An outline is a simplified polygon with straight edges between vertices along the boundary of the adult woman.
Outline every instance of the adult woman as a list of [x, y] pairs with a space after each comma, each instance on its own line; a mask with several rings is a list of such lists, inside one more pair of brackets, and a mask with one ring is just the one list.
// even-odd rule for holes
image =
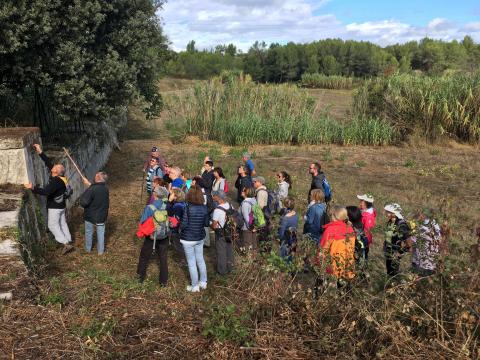
[[225, 190], [226, 184], [226, 180], [221, 167], [215, 167], [213, 170], [214, 179], [212, 187], [212, 191], [216, 191], [221, 190], [225, 192], [228, 192]]
[[278, 231], [278, 237], [280, 241], [280, 255], [283, 257], [289, 257], [291, 253], [295, 251], [296, 241], [296, 231], [298, 223], [298, 214], [294, 211], [295, 206], [295, 202], [293, 198], [287, 197], [284, 201], [285, 210], [280, 220], [280, 225]]
[[[369, 247], [373, 241], [373, 237], [372, 230], [375, 226], [377, 213], [373, 206], [374, 199], [372, 195], [368, 194], [364, 194], [362, 195], [356, 195], [360, 202], [359, 207], [362, 213], [362, 222], [364, 226], [365, 235], [366, 235], [368, 239], [368, 243]], [[366, 254], [366, 258], [368, 261], [368, 251]]]
[[[140, 220], [139, 229], [137, 233], [137, 237], [144, 237], [144, 242], [141, 250], [137, 267], [137, 275], [140, 282], [143, 282], [145, 278], [149, 260], [152, 254], [157, 254], [160, 270], [159, 279], [160, 286], [166, 286], [168, 279], [168, 263], [167, 258], [168, 242], [168, 237], [160, 238], [154, 238], [155, 227], [152, 218], [157, 210], [165, 210], [166, 206], [164, 200], [168, 194], [168, 192], [164, 187], [159, 187], [153, 192], [154, 200], [152, 204], [146, 206], [143, 212]], [[151, 226], [147, 225], [150, 221]]]
[[171, 234], [170, 238], [174, 248], [182, 261], [185, 262], [185, 258], [182, 244], [180, 242], [180, 222], [182, 218], [185, 207], [185, 193], [181, 190], [177, 188], [173, 188], [169, 196], [166, 208], [169, 218], [171, 226]]
[[209, 226], [209, 219], [207, 207], [204, 204], [204, 197], [201, 188], [197, 185], [192, 185], [186, 197], [186, 206], [180, 224], [180, 241], [183, 246], [187, 260], [191, 281], [191, 285], [187, 286], [187, 291], [192, 292], [197, 292], [201, 289], [206, 289], [207, 285], [207, 275], [205, 262], [203, 256], [203, 247], [205, 235], [205, 227]]
[[237, 189], [237, 202], [240, 204], [243, 200], [242, 193], [245, 188], [252, 187], [253, 185], [251, 177], [247, 174], [246, 166], [241, 164], [238, 168], [237, 172], [238, 176], [236, 182], [235, 181], [235, 186]]
[[356, 238], [355, 245], [355, 256], [356, 266], [359, 271], [360, 272], [365, 275], [366, 268], [369, 249], [368, 239], [365, 233], [364, 229], [364, 225], [362, 221], [362, 212], [359, 207], [355, 206], [348, 206], [346, 207], [349, 220], [355, 233]]
[[278, 188], [275, 192], [276, 195], [279, 203], [279, 209], [282, 209], [284, 207], [283, 202], [286, 199], [288, 195], [289, 189], [291, 189], [292, 185], [292, 183], [290, 175], [285, 171], [280, 171], [277, 175]]
[[384, 208], [387, 219], [387, 229], [385, 233], [384, 251], [386, 260], [386, 264], [387, 274], [392, 277], [399, 273], [400, 262], [401, 258], [408, 250], [407, 240], [410, 236], [410, 229], [402, 214], [402, 210], [399, 204], [393, 203], [385, 206]]
[[355, 276], [354, 272], [355, 262], [354, 258], [355, 238], [354, 230], [348, 221], [348, 217], [346, 208], [336, 205], [331, 208], [331, 222], [325, 225], [325, 229], [321, 239], [320, 244], [323, 256], [327, 259], [328, 264], [326, 269], [327, 273], [332, 274], [339, 281], [336, 285], [341, 286], [341, 281], [350, 280]]
[[251, 250], [256, 251], [258, 248], [258, 243], [257, 234], [252, 227], [251, 221], [252, 221], [251, 217], [253, 206], [257, 203], [255, 197], [255, 190], [253, 187], [243, 188], [242, 195], [244, 199], [241, 204], [239, 211], [240, 211], [244, 220], [244, 224], [242, 228], [242, 232], [241, 241], [240, 247], [246, 250]]
[[308, 235], [318, 245], [323, 232], [323, 225], [327, 223], [327, 219], [325, 199], [323, 191], [319, 189], [312, 190], [310, 195], [311, 201], [308, 207], [307, 212], [304, 219], [305, 221], [304, 223], [303, 234]]

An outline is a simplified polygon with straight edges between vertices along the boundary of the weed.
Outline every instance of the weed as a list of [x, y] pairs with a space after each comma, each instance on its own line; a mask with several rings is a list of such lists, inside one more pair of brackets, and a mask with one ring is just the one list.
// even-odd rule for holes
[[78, 326], [73, 328], [73, 333], [83, 338], [90, 340], [95, 343], [102, 339], [104, 337], [112, 334], [113, 331], [117, 325], [118, 321], [113, 318], [107, 318], [102, 321], [97, 319], [93, 319], [86, 327], [82, 327]]
[[43, 291], [41, 292], [39, 302], [45, 306], [50, 304], [53, 305], [64, 305], [66, 300], [63, 294], [63, 291], [60, 280], [56, 277], [53, 277], [49, 283], [49, 289], [47, 292]]
[[366, 162], [362, 160], [358, 160], [355, 164], [356, 166], [361, 168], [366, 166], [367, 164]]
[[269, 155], [269, 156], [273, 157], [277, 157], [278, 158], [283, 156], [283, 151], [277, 148], [270, 150]]
[[318, 73], [304, 73], [301, 78], [300, 85], [304, 87], [311, 88], [336, 89], [353, 89], [355, 82], [359, 82], [354, 79], [355, 78], [333, 75], [330, 76]]
[[347, 158], [347, 154], [345, 153], [341, 153], [337, 158], [337, 160], [343, 163], [345, 163], [345, 162]]
[[330, 148], [327, 148], [324, 153], [323, 156], [323, 160], [326, 161], [332, 161], [333, 159], [333, 157], [332, 152]]
[[407, 159], [404, 164], [404, 167], [411, 168], [415, 167], [416, 163], [413, 159]]
[[204, 323], [203, 328], [202, 335], [207, 337], [210, 336], [221, 342], [230, 341], [237, 344], [247, 344], [247, 340], [249, 336], [249, 329], [244, 325], [250, 318], [249, 313], [237, 314], [235, 305], [231, 304], [226, 306], [213, 306], [210, 315]]

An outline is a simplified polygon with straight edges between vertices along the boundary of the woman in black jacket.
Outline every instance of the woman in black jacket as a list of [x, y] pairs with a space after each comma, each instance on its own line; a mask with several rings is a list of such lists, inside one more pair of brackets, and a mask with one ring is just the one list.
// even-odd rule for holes
[[387, 229], [385, 233], [384, 251], [386, 259], [386, 264], [387, 274], [392, 277], [397, 275], [399, 273], [400, 261], [403, 256], [408, 250], [408, 245], [407, 240], [411, 235], [410, 227], [403, 217], [401, 207], [395, 203], [385, 205], [384, 209], [388, 220], [387, 223]]
[[197, 292], [201, 289], [206, 289], [207, 285], [207, 275], [206, 266], [203, 255], [203, 249], [205, 234], [205, 227], [209, 226], [209, 217], [207, 207], [204, 203], [204, 198], [202, 190], [198, 185], [192, 185], [186, 197], [186, 206], [184, 210], [180, 226], [180, 241], [183, 246], [187, 260], [191, 281], [191, 285], [187, 286], [187, 291], [193, 292]]

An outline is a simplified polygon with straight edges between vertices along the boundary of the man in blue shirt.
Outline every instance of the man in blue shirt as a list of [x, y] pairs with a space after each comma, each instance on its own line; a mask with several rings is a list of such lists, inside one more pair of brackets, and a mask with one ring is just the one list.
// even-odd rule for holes
[[180, 176], [181, 176], [181, 169], [177, 167], [174, 167], [170, 169], [169, 176], [172, 181], [171, 183], [171, 187], [173, 188], [177, 188], [181, 189], [184, 185], [185, 184], [183, 180]]
[[252, 160], [251, 159], [251, 154], [247, 152], [244, 152], [242, 156], [242, 160], [245, 165], [247, 173], [248, 176], [252, 177], [256, 176], [256, 173], [254, 164]]

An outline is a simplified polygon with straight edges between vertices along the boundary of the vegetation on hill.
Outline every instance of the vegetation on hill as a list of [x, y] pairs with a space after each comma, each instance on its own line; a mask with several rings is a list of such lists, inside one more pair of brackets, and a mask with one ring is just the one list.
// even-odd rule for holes
[[320, 73], [326, 75], [336, 75], [362, 77], [373, 77], [398, 71], [402, 73], [418, 70], [428, 74], [440, 74], [446, 70], [455, 70], [472, 71], [480, 65], [480, 45], [474, 43], [471, 37], [467, 36], [460, 42], [455, 40], [448, 42], [426, 38], [418, 42], [414, 41], [382, 48], [370, 42], [334, 39], [327, 39], [305, 44], [298, 44], [291, 42], [285, 45], [273, 43], [268, 46], [265, 42], [255, 42], [247, 53], [239, 53], [233, 45], [218, 46], [214, 49], [199, 51], [192, 40], [185, 52], [172, 53], [167, 68], [169, 74], [175, 76], [206, 79], [225, 70], [241, 70], [251, 75], [254, 81], [272, 83], [299, 81], [304, 73]]

